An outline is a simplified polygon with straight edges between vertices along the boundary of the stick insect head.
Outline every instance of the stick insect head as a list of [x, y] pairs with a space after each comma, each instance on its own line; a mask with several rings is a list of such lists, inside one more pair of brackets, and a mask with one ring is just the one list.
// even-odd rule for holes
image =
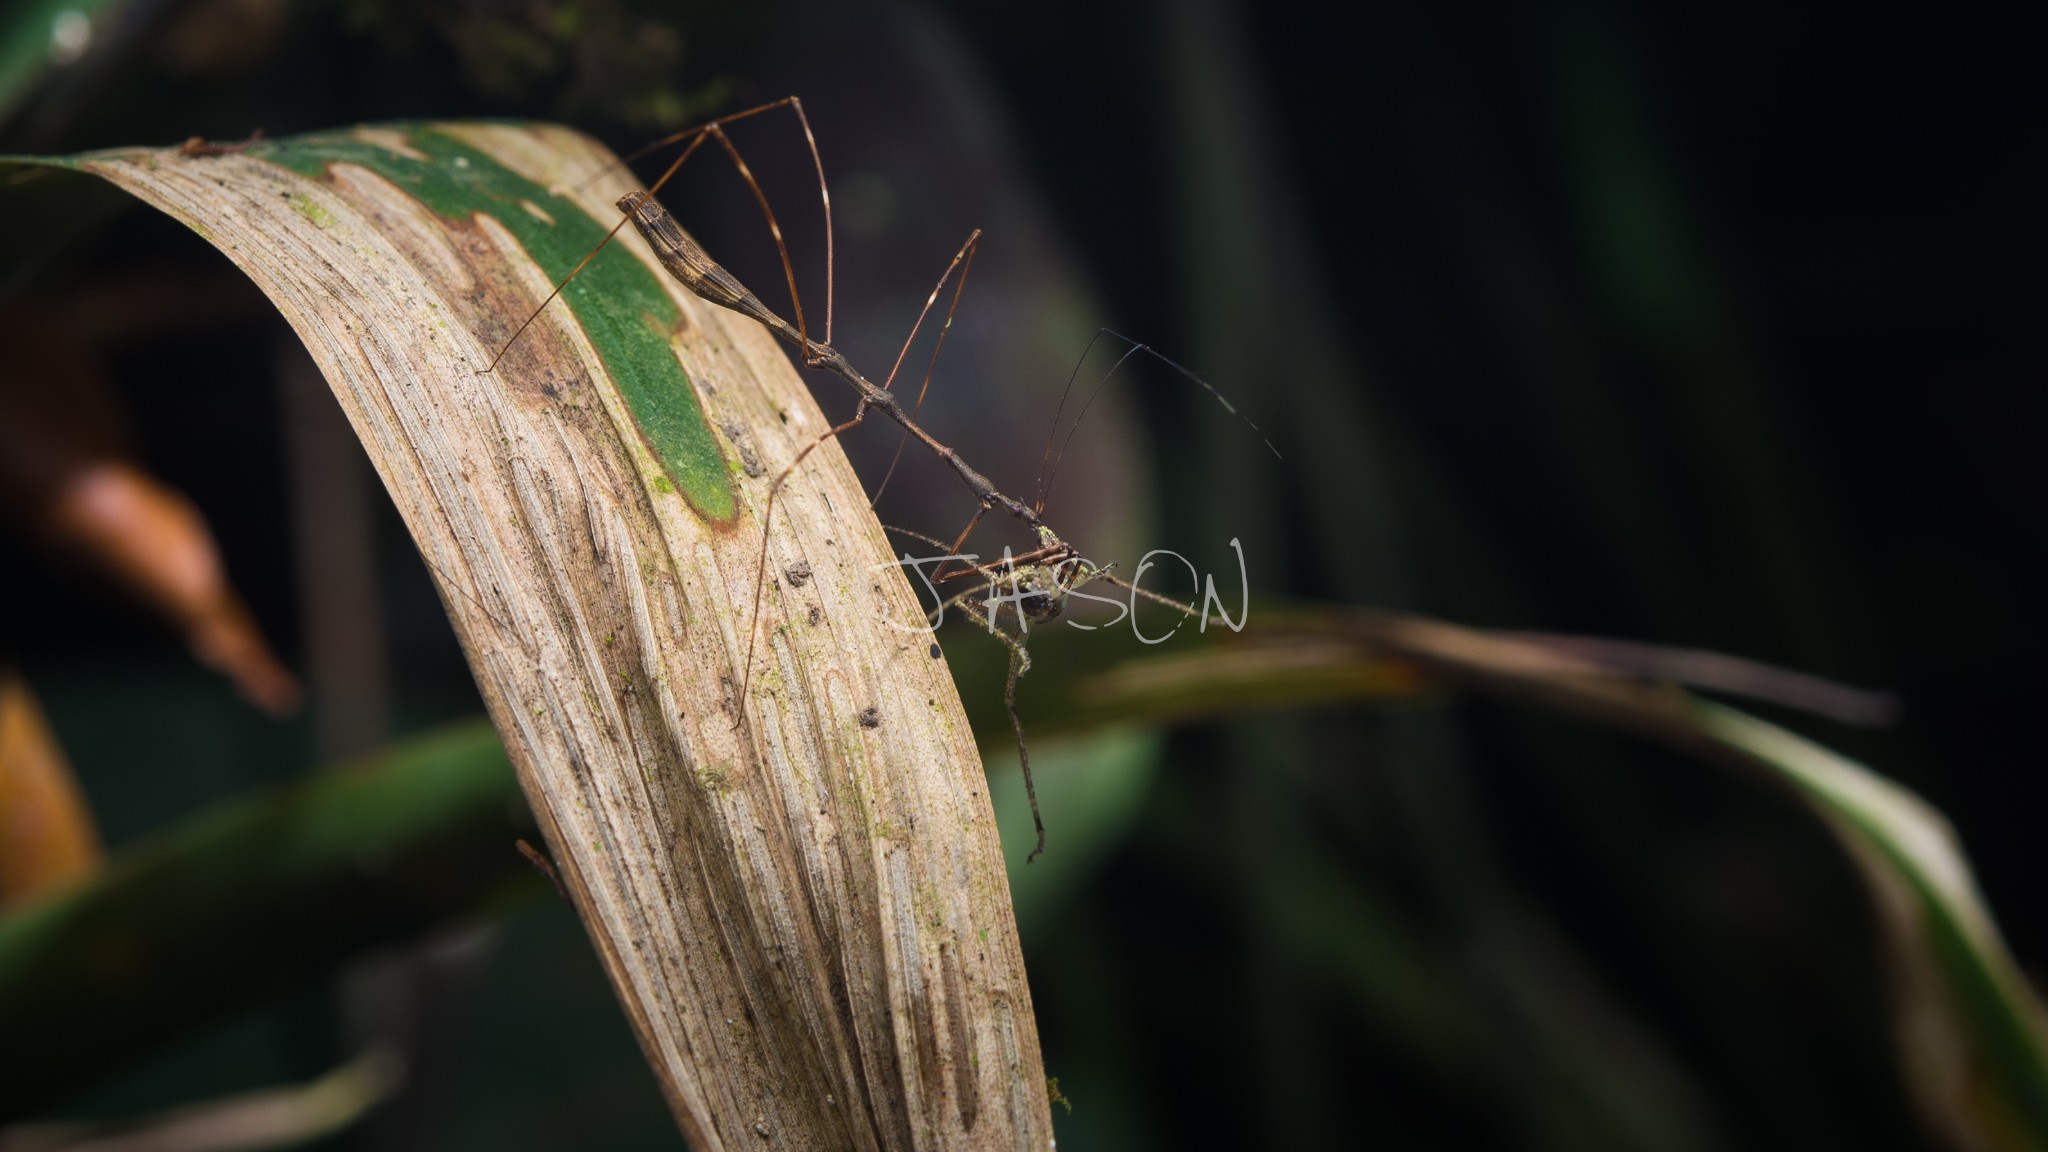
[[1023, 617], [1035, 624], [1057, 619], [1064, 611], [1069, 594], [1113, 570], [1115, 565], [1098, 566], [1076, 553], [1052, 563], [1019, 566], [1012, 577], [1015, 583], [1017, 609]]

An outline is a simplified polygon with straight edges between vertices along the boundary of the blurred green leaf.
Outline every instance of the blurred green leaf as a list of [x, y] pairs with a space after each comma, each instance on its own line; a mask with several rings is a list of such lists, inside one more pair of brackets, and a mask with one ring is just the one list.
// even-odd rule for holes
[[32, 0], [10, 6], [0, 17], [0, 122], [5, 120], [53, 67], [62, 67], [80, 58], [126, 0]]
[[2007, 950], [1948, 820], [1917, 795], [1846, 758], [1771, 724], [1718, 704], [1693, 700], [1690, 710], [1701, 732], [1771, 769], [1794, 788], [1844, 846], [1868, 885], [1882, 926], [1894, 996], [1893, 1021], [1901, 1059], [1922, 1114], [1956, 1147], [2021, 1150], [2048, 1148], [2048, 1020], [2037, 997]]
[[[1764, 772], [1791, 787], [1849, 853], [1871, 893], [1883, 927], [1882, 949], [1893, 987], [1892, 1020], [1903, 1072], [1929, 1125], [1957, 1147], [2022, 1150], [2048, 1147], [2048, 1029], [2039, 1000], [2006, 949], [1947, 820], [1913, 793], [1862, 766], [1775, 725], [1663, 684], [1629, 678], [1555, 645], [1394, 613], [1306, 609], [1254, 617], [1244, 633], [1199, 635], [1177, 650], [1122, 659], [1096, 671], [1081, 657], [1085, 644], [1118, 652], [1117, 641], [1052, 633], [1034, 641], [1034, 670], [1026, 679], [1026, 729], [1077, 731], [1130, 720], [1199, 719], [1344, 700], [1401, 701], [1429, 691], [1462, 688], [1518, 699], [1650, 738], [1710, 762]], [[990, 687], [1001, 650], [992, 658], [954, 645], [970, 714], [991, 748], [1008, 735]], [[1371, 990], [1372, 964], [1353, 972]], [[1403, 1026], [1401, 1032], [1425, 1036], [1435, 1029]], [[1316, 906], [1344, 907], [1335, 897]]]
[[319, 772], [291, 786], [236, 800], [119, 853], [96, 878], [0, 918], [0, 1034], [9, 1038], [9, 1073], [0, 1079], [0, 1118], [29, 1114], [202, 1024], [322, 974], [360, 951], [531, 897], [546, 888], [512, 845], [534, 828], [509, 763], [490, 726], [473, 721], [405, 742], [364, 761]]
[[1013, 746], [996, 740], [997, 733], [984, 731], [991, 797], [1002, 832], [1012, 898], [1021, 933], [1027, 937], [1055, 911], [1067, 894], [1089, 881], [1112, 850], [1125, 839], [1138, 818], [1159, 765], [1163, 741], [1153, 728], [1111, 728], [1089, 738], [1059, 741], [1033, 749], [1033, 771], [1041, 812], [1049, 827], [1048, 851], [1034, 862], [1027, 862], [1036, 842], [1021, 775], [1015, 768]]

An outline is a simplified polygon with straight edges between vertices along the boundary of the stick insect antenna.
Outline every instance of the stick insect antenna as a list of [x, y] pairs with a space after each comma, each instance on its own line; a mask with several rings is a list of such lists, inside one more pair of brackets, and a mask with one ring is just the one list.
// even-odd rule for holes
[[[1142, 345], [1135, 345], [1123, 354], [1093, 389], [1069, 429], [1066, 440], [1061, 443], [1059, 455], [1052, 458], [1052, 444], [1058, 433], [1060, 417], [1079, 372], [1098, 341], [1105, 334], [1116, 335], [1103, 327], [1091, 339], [1071, 374], [1050, 430], [1041, 464], [1041, 474], [1034, 508], [1042, 514], [1050, 495], [1051, 484], [1066, 450], [1087, 412], [1109, 382], [1127, 361], [1136, 354]], [[1051, 458], [1050, 466], [1047, 465], [1047, 458]]]
[[[1059, 466], [1086, 413], [1121, 366], [1134, 355], [1145, 353], [1206, 390], [1216, 401], [1258, 435], [1276, 459], [1284, 459], [1268, 437], [1222, 393], [1201, 376], [1149, 345], [1105, 327], [1099, 329], [1083, 354], [1081, 363], [1085, 363], [1088, 354], [1103, 335], [1109, 335], [1131, 346], [1102, 379], [1090, 394], [1062, 442], [1059, 454], [1052, 459], [1049, 471], [1045, 472], [1036, 503], [1036, 511], [1042, 513]], [[1057, 435], [1059, 412], [1057, 408], [1053, 431], [1048, 440], [1048, 452], [1053, 434]], [[1081, 366], [1078, 362], [1068, 384], [1069, 392]], [[1066, 397], [1064, 392], [1060, 409], [1063, 409]]]
[[1037, 483], [1039, 495], [1036, 501], [1037, 510], [1042, 512], [1044, 503], [1045, 476], [1049, 468], [1053, 446], [1064, 410], [1080, 371], [1085, 365], [1094, 348], [1108, 330], [1099, 327], [1085, 347], [1064, 388], [1051, 425], [1041, 461], [1041, 467]]
[[1098, 579], [1168, 607], [1174, 608], [1183, 612], [1185, 618], [1191, 618], [1197, 614], [1195, 609], [1192, 605], [1178, 601], [1164, 595], [1150, 591], [1099, 569], [1093, 578]]

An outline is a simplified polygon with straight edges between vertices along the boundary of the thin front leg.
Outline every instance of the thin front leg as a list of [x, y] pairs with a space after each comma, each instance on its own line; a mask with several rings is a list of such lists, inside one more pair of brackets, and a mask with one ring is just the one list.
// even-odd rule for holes
[[1035, 790], [1035, 784], [1029, 758], [1028, 747], [1016, 701], [1016, 692], [1019, 679], [1028, 669], [1028, 656], [1023, 645], [999, 630], [990, 628], [1011, 646], [1011, 656], [1005, 689], [1005, 703], [1018, 748], [1021, 769], [1036, 834], [1035, 848], [1027, 857], [1027, 864], [1034, 862], [1045, 850], [1046, 834]]
[[[631, 217], [622, 215], [599, 243], [586, 253], [573, 269], [553, 286], [549, 294], [517, 328], [493, 357], [490, 363], [479, 375], [489, 375], [528, 328], [597, 255], [613, 240]], [[663, 182], [672, 176], [703, 142], [704, 136], [701, 131], [664, 175]]]
[[771, 484], [763, 513], [763, 528], [750, 621], [747, 655], [744, 665], [740, 706], [742, 714], [750, 683], [764, 589], [774, 506], [783, 485], [808, 455], [827, 441], [861, 424], [869, 409], [864, 399], [857, 406], [855, 414], [851, 419], [820, 434], [802, 448]]
[[[934, 375], [937, 360], [948, 336], [969, 275], [981, 232], [977, 228], [957, 253], [928, 298], [883, 387], [887, 390], [893, 387], [893, 380], [918, 332], [955, 268], [960, 269], [960, 277], [910, 415], [912, 422], [918, 416]], [[910, 437], [907, 427], [902, 435], [889, 467], [870, 501], [871, 508], [875, 506], [891, 480]]]
[[993, 580], [1006, 577], [1020, 567], [1038, 563], [1056, 557], [1077, 559], [1068, 546], [1063, 543], [1044, 547], [1019, 555], [1011, 556], [1004, 560], [987, 564], [963, 563], [963, 567], [954, 570], [942, 576], [933, 576], [934, 583], [966, 578], [971, 575], [980, 575]]
[[[792, 300], [792, 307], [799, 334], [802, 357], [807, 368], [822, 366], [823, 360], [810, 340], [791, 259], [777, 219], [768, 200], [744, 159], [719, 125], [713, 124], [706, 130], [722, 147], [751, 191], [763, 214], [780, 258]], [[829, 328], [825, 343], [830, 344]]]
[[[963, 555], [962, 551], [972, 533], [990, 509], [990, 505], [984, 502], [978, 508], [951, 547], [947, 549], [947, 556]], [[946, 574], [949, 561], [945, 561], [934, 573], [932, 579], [934, 585], [949, 578]]]
[[[821, 155], [799, 97], [791, 96], [721, 117], [670, 135], [630, 154], [618, 163], [627, 164], [660, 149], [691, 138], [690, 146], [648, 189], [657, 195], [708, 135], [715, 133], [755, 195], [768, 219], [791, 287], [794, 308], [801, 326], [802, 310], [797, 300], [790, 258], [767, 201], [742, 158], [721, 130], [723, 126], [787, 106], [792, 110], [802, 129], [820, 185], [820, 200], [825, 223], [827, 293], [824, 344], [832, 344], [836, 252], [828, 182], [823, 171]], [[812, 349], [806, 336], [804, 346], [807, 363]], [[609, 165], [591, 179], [611, 170]]]
[[[791, 286], [793, 306], [802, 333], [803, 312], [796, 294], [792, 265], [776, 219], [752, 173], [722, 130], [722, 126], [789, 106], [802, 127], [820, 183], [821, 204], [825, 219], [827, 295], [825, 344], [831, 344], [835, 266], [834, 239], [828, 188], [818, 147], [799, 99], [792, 96], [724, 116], [667, 136], [603, 168], [584, 181], [585, 186], [613, 170], [660, 149], [688, 140], [688, 145], [649, 188], [656, 194], [674, 177], [702, 144], [715, 132], [764, 211]], [[491, 373], [518, 339], [546, 308], [612, 240], [626, 221], [624, 217], [590, 250], [510, 336], [480, 375]], [[803, 343], [808, 363], [811, 345], [806, 336]]]

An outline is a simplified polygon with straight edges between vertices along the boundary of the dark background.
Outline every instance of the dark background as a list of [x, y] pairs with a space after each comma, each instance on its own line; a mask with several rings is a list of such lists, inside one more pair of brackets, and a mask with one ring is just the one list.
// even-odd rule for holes
[[[1118, 549], [1174, 547], [1223, 572], [1242, 538], [1256, 596], [1398, 606], [1484, 626], [1608, 635], [1731, 651], [1901, 694], [1904, 722], [1875, 733], [1764, 711], [1914, 788], [1953, 820], [2015, 954], [2038, 977], [2048, 923], [2037, 895], [2042, 611], [2031, 541], [2042, 516], [2042, 394], [2034, 358], [2042, 83], [2018, 10], [1787, 5], [1144, 3], [773, 5], [208, 0], [130, 5], [108, 59], [51, 78], [0, 127], [5, 151], [60, 151], [431, 116], [563, 117], [625, 151], [700, 116], [795, 92], [806, 99], [841, 206], [840, 343], [865, 365], [885, 358], [968, 226], [990, 229], [930, 423], [997, 478], [1029, 475], [1064, 371], [1098, 323], [1143, 336], [1229, 391], [1286, 459], [1167, 371], [1141, 372], [1078, 441], [1060, 499]], [[1867, 899], [1831, 840], [1778, 791], [1572, 724], [1492, 704], [1460, 702], [1194, 726], [1139, 745], [1135, 799], [1076, 877], [1022, 923], [1049, 1068], [1075, 1107], [1057, 1116], [1062, 1147], [1922, 1147], [1895, 1068]], [[432, 992], [442, 1051], [394, 1120], [335, 1139], [335, 1147], [618, 1148], [674, 1144], [673, 1131], [570, 914], [556, 904], [381, 959], [131, 1070], [73, 1108], [113, 1114], [317, 1074]], [[114, 844], [322, 757], [311, 723], [270, 725], [185, 659], [170, 635], [75, 572], [8, 541], [3, 638], [39, 688]], [[281, 324], [234, 292], [210, 323], [124, 339], [109, 354], [139, 457], [201, 505], [267, 631], [295, 656], [305, 619], [277, 381]], [[418, 562], [386, 507], [374, 530], [389, 736], [475, 709], [474, 693]], [[149, 261], [219, 280], [224, 265], [177, 227], [137, 212], [89, 238], [27, 291], [59, 292]], [[750, 284], [774, 283], [756, 218], [729, 174], [701, 164], [667, 200]], [[735, 129], [783, 209], [808, 292], [821, 280], [804, 166], [791, 124]], [[943, 531], [965, 508], [913, 462], [885, 516]], [[849, 450], [872, 481], [895, 442], [874, 432]]]

